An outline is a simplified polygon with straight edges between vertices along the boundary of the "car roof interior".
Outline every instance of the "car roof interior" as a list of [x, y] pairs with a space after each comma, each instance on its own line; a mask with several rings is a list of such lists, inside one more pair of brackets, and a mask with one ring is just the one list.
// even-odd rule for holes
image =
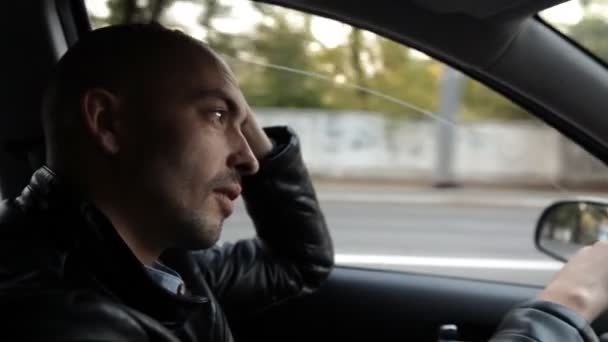
[[[602, 115], [604, 108], [608, 108], [608, 76], [606, 67], [602, 62], [549, 26], [536, 16], [539, 11], [562, 2], [554, 0], [415, 0], [395, 2], [390, 0], [360, 1], [289, 0], [272, 0], [267, 2], [333, 18], [367, 29], [401, 42], [445, 62], [504, 94], [581, 145], [601, 160], [608, 162], [608, 116]], [[5, 10], [1, 12], [6, 48], [1, 67], [5, 82], [4, 91], [0, 94], [3, 105], [0, 114], [0, 189], [4, 198], [16, 195], [27, 182], [32, 171], [43, 163], [44, 145], [40, 123], [41, 94], [54, 64], [69, 45], [77, 41], [78, 33], [90, 30], [83, 1], [57, 0], [5, 2]]]

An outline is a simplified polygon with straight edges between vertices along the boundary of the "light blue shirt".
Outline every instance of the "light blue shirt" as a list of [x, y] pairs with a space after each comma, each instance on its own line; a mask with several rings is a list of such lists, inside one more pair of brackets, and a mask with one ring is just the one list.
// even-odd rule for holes
[[164, 288], [168, 291], [175, 294], [182, 295], [185, 293], [185, 286], [184, 282], [178, 273], [168, 267], [157, 261], [151, 266], [144, 265], [148, 273], [155, 282], [159, 285]]

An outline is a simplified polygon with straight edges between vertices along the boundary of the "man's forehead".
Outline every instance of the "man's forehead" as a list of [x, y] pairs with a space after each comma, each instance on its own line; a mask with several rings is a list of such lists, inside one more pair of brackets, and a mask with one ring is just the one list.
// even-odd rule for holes
[[210, 49], [199, 46], [192, 46], [188, 49], [184, 49], [174, 58], [170, 59], [172, 63], [163, 68], [168, 75], [166, 89], [182, 89], [186, 88], [192, 91], [199, 91], [203, 89], [220, 89], [234, 97], [242, 97], [238, 82], [234, 74], [226, 62], [217, 54]]
[[[221, 56], [214, 52], [211, 49], [206, 57], [199, 59], [199, 63], [200, 62], [203, 69], [208, 72], [217, 72], [221, 75], [217, 75], [224, 81], [229, 83], [234, 87], [238, 88], [238, 83], [236, 78], [233, 72], [230, 67]], [[204, 56], [204, 52], [203, 54], [200, 56]]]
[[197, 87], [202, 88], [205, 90], [216, 90], [218, 95], [222, 94], [225, 96], [231, 98], [233, 101], [244, 102], [244, 97], [238, 84], [236, 77], [228, 65], [219, 55], [213, 53], [205, 58], [196, 59], [197, 67], [195, 72], [191, 74]]

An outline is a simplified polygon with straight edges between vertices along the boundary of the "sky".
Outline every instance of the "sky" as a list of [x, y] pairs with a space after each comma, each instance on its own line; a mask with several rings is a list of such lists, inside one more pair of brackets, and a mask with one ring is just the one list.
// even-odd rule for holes
[[[218, 30], [226, 33], [237, 34], [250, 29], [263, 18], [258, 12], [253, 9], [247, 0], [222, 0], [222, 2], [228, 5], [232, 5], [232, 12], [230, 17], [215, 20], [214, 24]], [[168, 17], [182, 26], [193, 36], [199, 38], [204, 38], [205, 30], [201, 28], [197, 21], [202, 9], [202, 5], [188, 1], [177, 1], [172, 7], [167, 10]], [[350, 30], [349, 26], [336, 21], [319, 17], [314, 17], [311, 25], [312, 33], [317, 40], [326, 47], [335, 47], [345, 40]], [[107, 0], [86, 0], [86, 5], [90, 12], [97, 16], [103, 17], [109, 15], [109, 10], [107, 6]], [[295, 16], [290, 20], [293, 22], [299, 21], [301, 17]]]
[[578, 1], [569, 1], [553, 7], [542, 12], [542, 17], [552, 23], [566, 25], [573, 25], [577, 23], [582, 19], [583, 15], [583, 9]]
[[[215, 20], [214, 24], [217, 29], [226, 33], [237, 34], [250, 29], [263, 18], [260, 14], [250, 6], [248, 1], [242, 0], [222, 0], [225, 4], [232, 5], [232, 12], [230, 17]], [[311, 27], [312, 33], [316, 40], [326, 47], [334, 47], [344, 42], [350, 30], [349, 26], [336, 21], [315, 16], [312, 20]], [[204, 30], [198, 28], [197, 19], [202, 10], [201, 6], [192, 2], [178, 1], [167, 11], [169, 16], [177, 20], [188, 29], [193, 36], [204, 35]], [[295, 15], [289, 19], [291, 23], [303, 25], [302, 17]]]
[[[232, 7], [232, 12], [229, 17], [217, 19], [214, 23], [218, 30], [226, 33], [237, 34], [250, 29], [263, 18], [260, 13], [253, 9], [248, 0], [222, 0], [223, 3]], [[205, 30], [201, 28], [197, 21], [203, 7], [195, 2], [187, 1], [177, 1], [167, 12], [168, 19], [179, 23], [190, 34], [198, 38], [205, 39]], [[336, 21], [315, 16], [312, 21], [312, 33], [316, 40], [326, 47], [334, 47], [345, 41], [350, 30], [349, 26]], [[583, 10], [578, 1], [572, 0], [542, 12], [542, 16], [551, 23], [563, 25], [574, 25], [583, 18]], [[107, 0], [86, 0], [86, 4], [90, 12], [98, 16], [106, 16], [110, 13], [107, 4]], [[294, 15], [291, 21], [297, 23], [299, 17]], [[608, 13], [608, 8], [597, 8], [601, 11]]]

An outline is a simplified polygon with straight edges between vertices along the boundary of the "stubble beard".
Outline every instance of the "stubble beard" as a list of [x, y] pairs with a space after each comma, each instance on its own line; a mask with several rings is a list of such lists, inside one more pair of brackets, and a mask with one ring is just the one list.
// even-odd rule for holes
[[200, 208], [196, 209], [188, 208], [176, 208], [172, 209], [174, 226], [168, 227], [171, 240], [173, 240], [172, 247], [190, 250], [197, 250], [210, 248], [216, 244], [220, 237], [224, 220], [226, 219], [220, 209], [219, 213], [211, 213], [212, 207], [212, 201], [215, 201], [213, 189], [237, 182], [240, 184], [240, 175], [235, 172], [226, 172], [215, 177], [210, 181], [206, 188], [204, 198], [204, 205]]
[[[184, 209], [178, 218], [174, 232], [176, 233], [175, 240], [175, 247], [190, 250], [197, 250], [210, 248], [217, 243], [221, 234], [224, 218], [220, 218], [219, 222], [212, 222], [209, 213], [202, 213]], [[210, 190], [205, 198], [208, 201], [212, 200], [212, 194]]]

